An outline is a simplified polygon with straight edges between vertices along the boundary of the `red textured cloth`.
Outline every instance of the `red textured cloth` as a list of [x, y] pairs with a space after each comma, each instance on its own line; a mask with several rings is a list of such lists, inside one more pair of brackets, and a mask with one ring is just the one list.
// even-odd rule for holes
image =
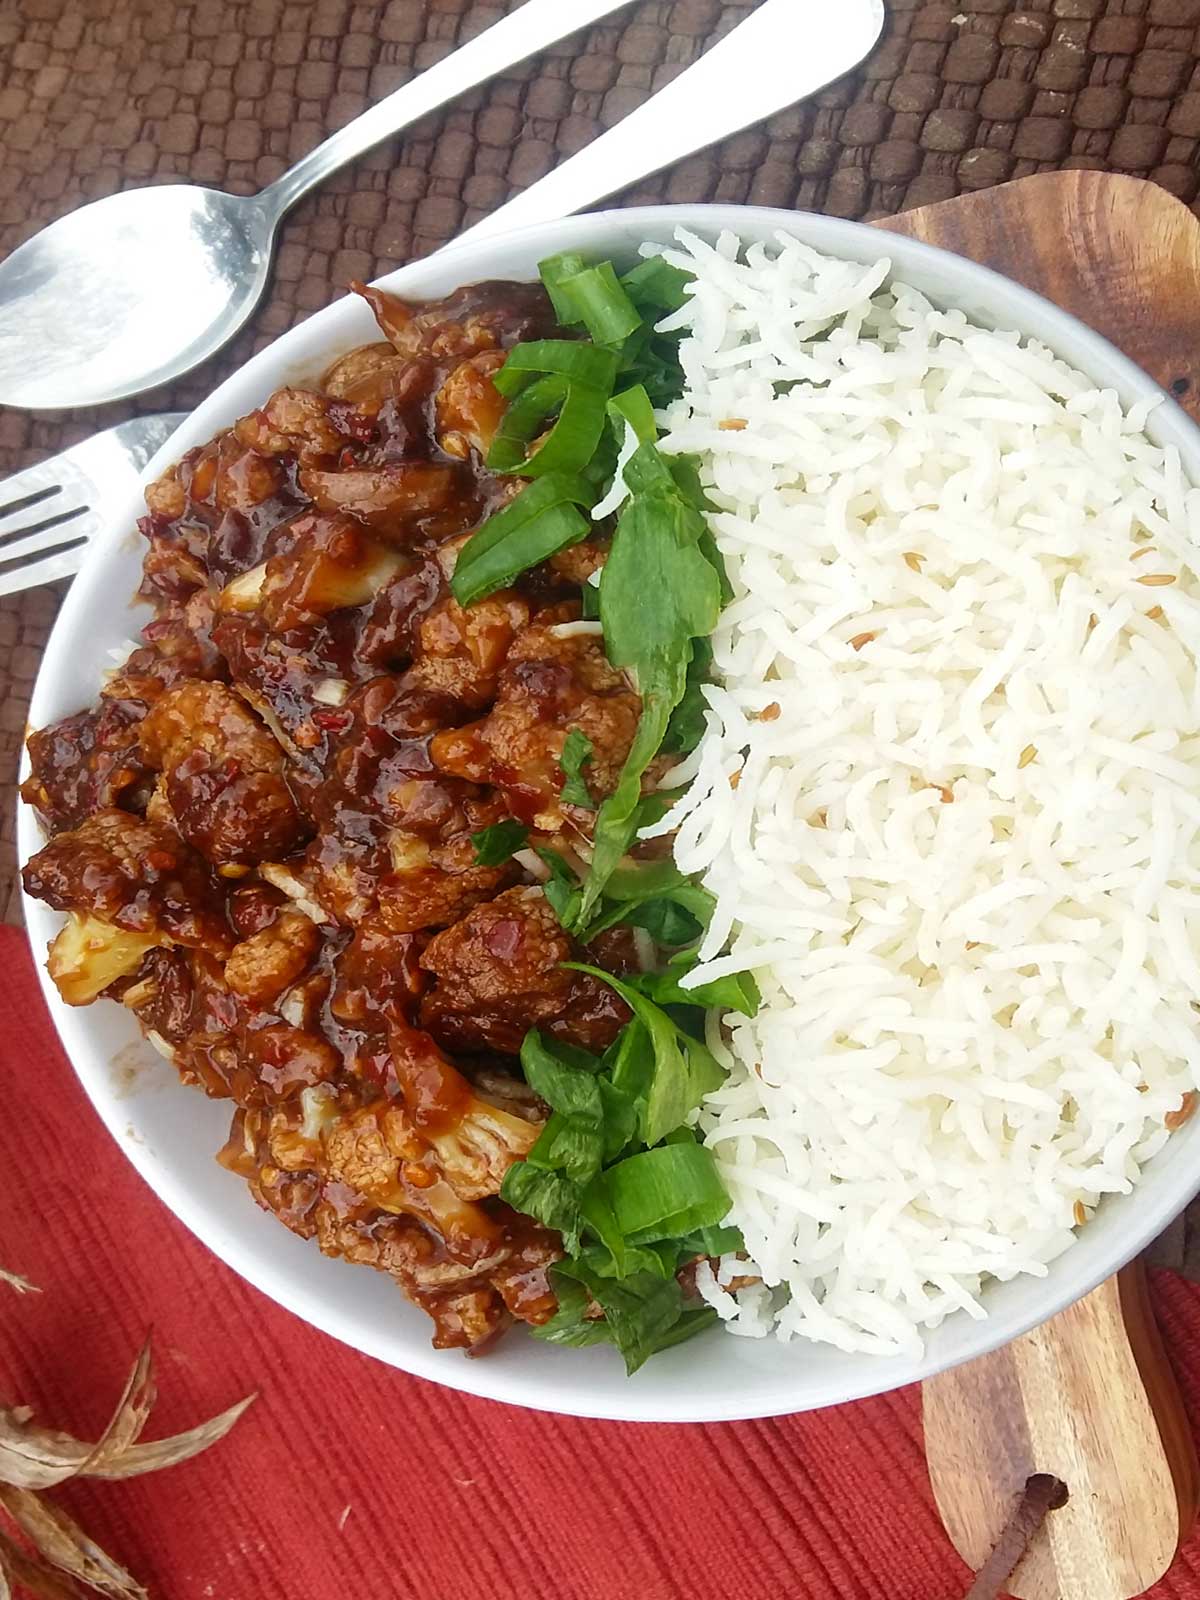
[[[702, 1600], [726, 1594], [749, 1600], [959, 1600], [971, 1579], [941, 1530], [924, 1470], [916, 1389], [782, 1420], [701, 1426], [619, 1424], [556, 1418], [462, 1396], [393, 1371], [305, 1326], [239, 1280], [189, 1235], [136, 1176], [95, 1117], [58, 1046], [38, 992], [24, 935], [0, 928], [0, 1042], [4, 1113], [0, 1120], [0, 1265], [31, 1278], [44, 1292], [0, 1300], [0, 1397], [32, 1403], [40, 1419], [79, 1432], [101, 1429], [146, 1328], [153, 1327], [161, 1397], [147, 1433], [177, 1431], [256, 1389], [261, 1397], [226, 1440], [189, 1464], [125, 1483], [72, 1484], [58, 1492], [74, 1516], [160, 1600], [552, 1600]], [[1160, 1272], [1154, 1300], [1194, 1423], [1200, 1423], [1200, 1288]], [[1200, 1600], [1200, 1539], [1192, 1537], [1154, 1597]]]

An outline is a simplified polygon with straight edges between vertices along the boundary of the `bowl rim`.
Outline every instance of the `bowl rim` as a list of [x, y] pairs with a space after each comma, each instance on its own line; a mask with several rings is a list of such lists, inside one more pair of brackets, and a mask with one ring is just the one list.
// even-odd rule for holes
[[[427, 1337], [405, 1349], [403, 1362], [334, 1302], [323, 1298], [283, 1264], [257, 1262], [236, 1228], [223, 1223], [169, 1165], [131, 1135], [130, 1103], [113, 1088], [110, 1067], [88, 1036], [88, 1016], [63, 1004], [41, 961], [35, 958], [38, 979], [64, 1053], [113, 1139], [158, 1197], [218, 1258], [279, 1305], [349, 1346], [410, 1374], [473, 1395], [563, 1414], [631, 1421], [712, 1422], [785, 1414], [886, 1392], [988, 1353], [1058, 1313], [1097, 1286], [1151, 1242], [1200, 1190], [1200, 1161], [1174, 1158], [1174, 1182], [1148, 1182], [1162, 1152], [1149, 1163], [1131, 1197], [1126, 1226], [1104, 1250], [1087, 1249], [1082, 1236], [1050, 1265], [1046, 1277], [1022, 1279], [1024, 1307], [965, 1325], [966, 1333], [948, 1348], [942, 1332], [961, 1312], [927, 1336], [923, 1359], [857, 1356], [853, 1375], [840, 1377], [826, 1393], [794, 1395], [785, 1381], [750, 1399], [732, 1379], [723, 1393], [676, 1393], [657, 1399], [648, 1378], [655, 1362], [608, 1397], [548, 1385], [536, 1369], [512, 1375], [495, 1354], [484, 1361], [453, 1361], [451, 1352], [432, 1350]], [[515, 251], [535, 259], [571, 245], [579, 234], [612, 235], [614, 249], [681, 224], [711, 234], [724, 229], [783, 230], [832, 255], [855, 260], [888, 257], [901, 281], [912, 274], [947, 277], [1004, 314], [998, 319], [1028, 335], [1031, 325], [1050, 323], [1066, 342], [1085, 347], [1095, 364], [1066, 357], [1092, 377], [1096, 366], [1106, 368], [1123, 397], [1154, 398], [1156, 424], [1177, 441], [1200, 482], [1200, 429], [1159, 385], [1102, 335], [1039, 294], [979, 263], [908, 236], [814, 213], [756, 206], [689, 204], [608, 209], [456, 244], [374, 280], [380, 288], [420, 298], [422, 278], [467, 283], [494, 275], [496, 258]], [[141, 483], [148, 483], [190, 446], [205, 441], [248, 406], [234, 395], [253, 384], [262, 398], [298, 374], [287, 358], [322, 328], [348, 317], [349, 296], [332, 302], [272, 341], [213, 389], [147, 463]], [[80, 629], [86, 631], [91, 592], [130, 538], [128, 517], [113, 512], [93, 541], [56, 620], [39, 666], [30, 707], [30, 728], [67, 712], [49, 711]], [[18, 857], [23, 863], [44, 839], [34, 814], [18, 800]], [[62, 919], [23, 894], [22, 902], [31, 941], [52, 933]], [[1173, 1135], [1170, 1148], [1200, 1146], [1200, 1117]], [[816, 1347], [801, 1340], [782, 1346], [802, 1366]], [[757, 1342], [725, 1337], [732, 1353]], [[1058, 353], [1057, 341], [1038, 332], [1037, 336]]]

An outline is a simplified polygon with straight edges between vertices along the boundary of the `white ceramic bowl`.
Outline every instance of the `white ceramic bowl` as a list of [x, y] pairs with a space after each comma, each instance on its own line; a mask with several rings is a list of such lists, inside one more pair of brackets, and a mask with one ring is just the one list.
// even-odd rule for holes
[[[79, 1011], [63, 1005], [43, 971], [43, 990], [67, 1054], [106, 1126], [149, 1185], [214, 1253], [274, 1300], [335, 1337], [395, 1367], [478, 1395], [553, 1411], [629, 1420], [712, 1421], [796, 1412], [897, 1387], [985, 1353], [1048, 1318], [1098, 1284], [1152, 1240], [1200, 1188], [1200, 1117], [1185, 1125], [1153, 1161], [1132, 1195], [1106, 1199], [1074, 1245], [1040, 1278], [1024, 1277], [988, 1288], [986, 1321], [956, 1313], [929, 1337], [922, 1361], [844, 1355], [826, 1346], [737, 1338], [715, 1331], [656, 1358], [630, 1379], [612, 1349], [567, 1350], [540, 1344], [515, 1330], [482, 1360], [431, 1349], [429, 1320], [383, 1275], [326, 1258], [256, 1207], [244, 1183], [212, 1159], [227, 1135], [231, 1106], [181, 1087], [120, 1006], [102, 1003]], [[826, 252], [862, 262], [891, 257], [897, 275], [976, 320], [1034, 335], [1128, 404], [1161, 393], [1151, 380], [1098, 335], [1032, 293], [973, 263], [910, 240], [834, 219], [765, 209], [701, 206], [614, 211], [576, 218], [445, 252], [381, 279], [383, 287], [414, 298], [441, 296], [461, 284], [493, 277], [534, 278], [539, 259], [567, 248], [598, 258], [632, 259], [643, 240], [667, 241], [679, 222], [708, 235], [729, 227], [747, 241], [768, 240], [782, 227]], [[35, 727], [90, 704], [112, 651], [138, 630], [147, 614], [128, 600], [138, 581], [142, 542], [134, 530], [141, 500], [115, 504], [65, 602], [45, 654], [30, 712]], [[337, 354], [379, 335], [366, 304], [351, 296], [314, 315], [250, 361], [197, 409], [147, 468], [147, 479], [255, 406], [280, 384], [314, 379]], [[1149, 433], [1179, 447], [1188, 476], [1200, 483], [1200, 432], [1169, 399], [1153, 413]], [[39, 956], [60, 920], [40, 903], [25, 901], [30, 933]], [[23, 861], [41, 844], [36, 818], [23, 807], [18, 837]]]

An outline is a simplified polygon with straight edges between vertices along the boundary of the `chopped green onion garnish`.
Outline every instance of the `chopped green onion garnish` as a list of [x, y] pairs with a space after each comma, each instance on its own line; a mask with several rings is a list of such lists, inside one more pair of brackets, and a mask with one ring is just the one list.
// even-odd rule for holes
[[633, 429], [639, 444], [653, 443], [657, 438], [658, 431], [651, 402], [643, 385], [637, 384], [612, 397], [608, 404], [608, 413], [620, 423], [628, 423]]
[[627, 1004], [646, 1031], [653, 1056], [653, 1065], [640, 1114], [639, 1134], [645, 1145], [654, 1146], [683, 1124], [688, 1115], [698, 1107], [705, 1096], [722, 1083], [725, 1075], [716, 1059], [702, 1042], [683, 1031], [666, 1012], [630, 985], [606, 971], [586, 964], [569, 962], [563, 966], [589, 974], [610, 986]]
[[639, 328], [644, 320], [618, 279], [611, 262], [603, 262], [583, 270], [561, 284], [560, 293], [573, 309], [572, 322], [583, 324], [594, 341], [601, 345], [615, 345]]
[[703, 1146], [692, 1141], [667, 1144], [627, 1157], [605, 1171], [603, 1182], [613, 1214], [623, 1236], [633, 1244], [676, 1238], [722, 1222], [729, 1209], [729, 1198], [719, 1178], [711, 1152]]
[[[591, 460], [604, 429], [605, 407], [603, 392], [554, 374], [535, 380], [516, 397], [509, 406], [488, 452], [487, 466], [494, 471], [534, 478], [550, 472], [578, 472]], [[540, 441], [531, 451], [528, 446], [540, 436]]]
[[681, 308], [688, 298], [687, 287], [693, 280], [686, 272], [672, 265], [660, 256], [650, 256], [622, 276], [620, 282], [639, 310], [666, 312]]
[[539, 262], [539, 273], [555, 312], [557, 320], [567, 326], [575, 320], [573, 303], [568, 295], [562, 288], [563, 283], [586, 269], [588, 264], [583, 256], [575, 252], [564, 252]]
[[519, 344], [510, 351], [503, 367], [492, 377], [495, 386], [506, 399], [520, 393], [534, 375], [557, 375], [603, 392], [606, 396], [612, 392], [620, 361], [615, 353], [583, 341], [569, 340], [541, 340]]
[[465, 606], [508, 584], [523, 571], [585, 537], [591, 530], [590, 520], [577, 508], [590, 504], [591, 493], [582, 480], [569, 474], [551, 473], [535, 480], [505, 507], [491, 516], [461, 550], [450, 584], [455, 600]]

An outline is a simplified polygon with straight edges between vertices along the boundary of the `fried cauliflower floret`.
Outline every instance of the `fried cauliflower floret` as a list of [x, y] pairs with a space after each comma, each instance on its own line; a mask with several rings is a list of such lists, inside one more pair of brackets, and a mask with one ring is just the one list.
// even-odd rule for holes
[[232, 432], [223, 436], [218, 449], [213, 495], [214, 503], [219, 509], [249, 512], [275, 496], [284, 485], [283, 465], [274, 457], [242, 445]]
[[337, 359], [324, 375], [321, 382], [322, 391], [336, 399], [352, 401], [374, 410], [390, 395], [398, 380], [414, 364], [405, 361], [388, 341], [374, 341], [351, 350]]
[[376, 913], [359, 922], [351, 942], [342, 949], [334, 963], [334, 983], [329, 1002], [330, 1011], [337, 1020], [367, 1032], [384, 1028], [387, 1016], [420, 996], [428, 980], [417, 962], [424, 941], [416, 934], [393, 933]]
[[378, 909], [383, 922], [394, 933], [411, 933], [450, 925], [476, 905], [486, 900], [514, 876], [508, 865], [496, 868], [468, 866], [459, 871], [450, 871], [433, 864], [421, 867], [412, 867], [386, 875], [378, 884]]
[[[477, 506], [475, 499], [464, 492], [468, 487], [458, 468], [443, 464], [400, 461], [376, 466], [352, 467], [339, 471], [312, 469], [302, 472], [301, 485], [321, 512], [349, 514], [388, 538], [402, 541], [427, 526], [432, 519], [437, 533], [454, 532], [454, 523], [466, 528], [476, 520]], [[443, 520], [454, 502], [461, 502], [461, 508], [449, 524]]]
[[462, 1197], [427, 1157], [427, 1146], [415, 1134], [402, 1106], [381, 1100], [337, 1119], [324, 1135], [325, 1176], [363, 1196], [375, 1208], [423, 1221], [440, 1235], [451, 1258], [479, 1269], [496, 1261], [503, 1246], [503, 1229], [482, 1210]]
[[399, 552], [371, 536], [361, 523], [348, 516], [311, 511], [296, 518], [287, 527], [287, 538], [265, 564], [260, 582], [257, 569], [234, 580], [222, 594], [222, 609], [246, 609], [249, 602], [257, 605], [267, 626], [280, 633], [308, 625], [341, 608], [361, 605], [369, 600], [405, 567], [405, 559]]
[[347, 1216], [333, 1204], [322, 1201], [315, 1208], [316, 1237], [322, 1252], [357, 1264], [371, 1266], [392, 1276], [407, 1296], [435, 1322], [434, 1348], [477, 1351], [511, 1321], [502, 1294], [490, 1286], [489, 1277], [507, 1260], [507, 1246], [494, 1253], [498, 1258], [475, 1265], [454, 1260], [441, 1239], [410, 1218], [377, 1213], [364, 1217]]
[[512, 590], [502, 590], [465, 609], [449, 596], [425, 613], [417, 625], [413, 664], [401, 680], [405, 688], [417, 687], [439, 693], [470, 711], [478, 711], [489, 705], [495, 696], [499, 673], [511, 648], [529, 621], [529, 604]]
[[283, 772], [284, 756], [278, 743], [234, 691], [220, 682], [185, 681], [161, 697], [139, 727], [140, 747], [146, 764], [162, 772], [162, 798], [183, 837], [215, 864], [249, 864], [289, 854], [309, 832], [295, 805]]
[[238, 944], [225, 964], [225, 982], [236, 995], [256, 1005], [267, 1006], [304, 973], [319, 948], [320, 934], [316, 925], [301, 912], [285, 911], [273, 923]]
[[498, 1194], [505, 1175], [512, 1163], [525, 1157], [540, 1133], [542, 1124], [484, 1101], [424, 1032], [398, 1020], [388, 1029], [393, 1062], [413, 1134], [433, 1149], [440, 1171], [462, 1199], [475, 1200]]
[[551, 335], [557, 326], [549, 299], [541, 285], [497, 280], [471, 285], [455, 291], [441, 301], [415, 306], [384, 290], [352, 281], [350, 287], [371, 305], [380, 329], [400, 354], [408, 356], [428, 354], [438, 360], [468, 357], [477, 353], [508, 348], [522, 341]]
[[145, 503], [150, 513], [173, 521], [185, 512], [187, 500], [187, 490], [180, 480], [178, 465], [173, 465], [145, 489]]
[[49, 946], [48, 969], [66, 1003], [85, 1005], [115, 982], [134, 973], [154, 946], [176, 944], [205, 947], [224, 955], [233, 942], [215, 887], [199, 859], [176, 834], [114, 808], [99, 812], [78, 828], [56, 835], [23, 869], [26, 892], [69, 914], [67, 922]]
[[353, 406], [314, 391], [285, 387], [274, 393], [264, 407], [241, 418], [232, 431], [241, 443], [264, 455], [296, 454], [302, 463], [315, 463], [338, 455], [345, 446], [370, 436], [371, 420], [359, 414]]
[[438, 391], [435, 401], [435, 416], [439, 442], [446, 453], [464, 460], [472, 449], [480, 456], [486, 455], [505, 412], [507, 402], [495, 387], [493, 378], [506, 359], [503, 351], [486, 351], [469, 358], [454, 369]]
[[80, 913], [134, 933], [154, 936], [154, 941], [202, 947], [224, 956], [232, 946], [233, 940], [215, 884], [199, 856], [177, 835], [116, 808], [101, 810], [77, 828], [56, 835], [26, 864], [22, 876], [27, 893], [61, 911]]
[[35, 807], [50, 828], [58, 829], [79, 825], [99, 807], [116, 807], [145, 781], [147, 770], [139, 750], [137, 725], [145, 709], [143, 704], [103, 699], [96, 708], [81, 712], [32, 733], [27, 741], [31, 770], [21, 787], [22, 800]]
[[586, 771], [587, 788], [596, 800], [612, 792], [633, 740], [641, 710], [640, 698], [605, 658], [602, 639], [591, 635], [557, 636], [554, 623], [526, 627], [511, 647], [498, 677], [496, 702], [488, 715], [475, 723], [441, 732], [429, 744], [434, 765], [446, 773], [477, 782], [494, 784], [506, 794], [514, 814], [531, 820], [539, 831], [556, 832], [565, 819], [559, 795], [565, 778], [559, 762], [568, 733], [577, 728], [588, 740], [592, 751]]
[[427, 1134], [428, 1141], [437, 1154], [438, 1161], [455, 1191], [465, 1199], [481, 1199], [498, 1193], [505, 1174], [514, 1161], [525, 1159], [541, 1131], [541, 1126], [490, 1105], [477, 1097], [473, 1097], [470, 1106], [451, 1129]]
[[64, 1001], [71, 1005], [86, 1005], [119, 979], [136, 971], [147, 952], [157, 944], [159, 935], [136, 933], [115, 927], [90, 915], [71, 912], [65, 925], [49, 946], [47, 965], [51, 977]]

